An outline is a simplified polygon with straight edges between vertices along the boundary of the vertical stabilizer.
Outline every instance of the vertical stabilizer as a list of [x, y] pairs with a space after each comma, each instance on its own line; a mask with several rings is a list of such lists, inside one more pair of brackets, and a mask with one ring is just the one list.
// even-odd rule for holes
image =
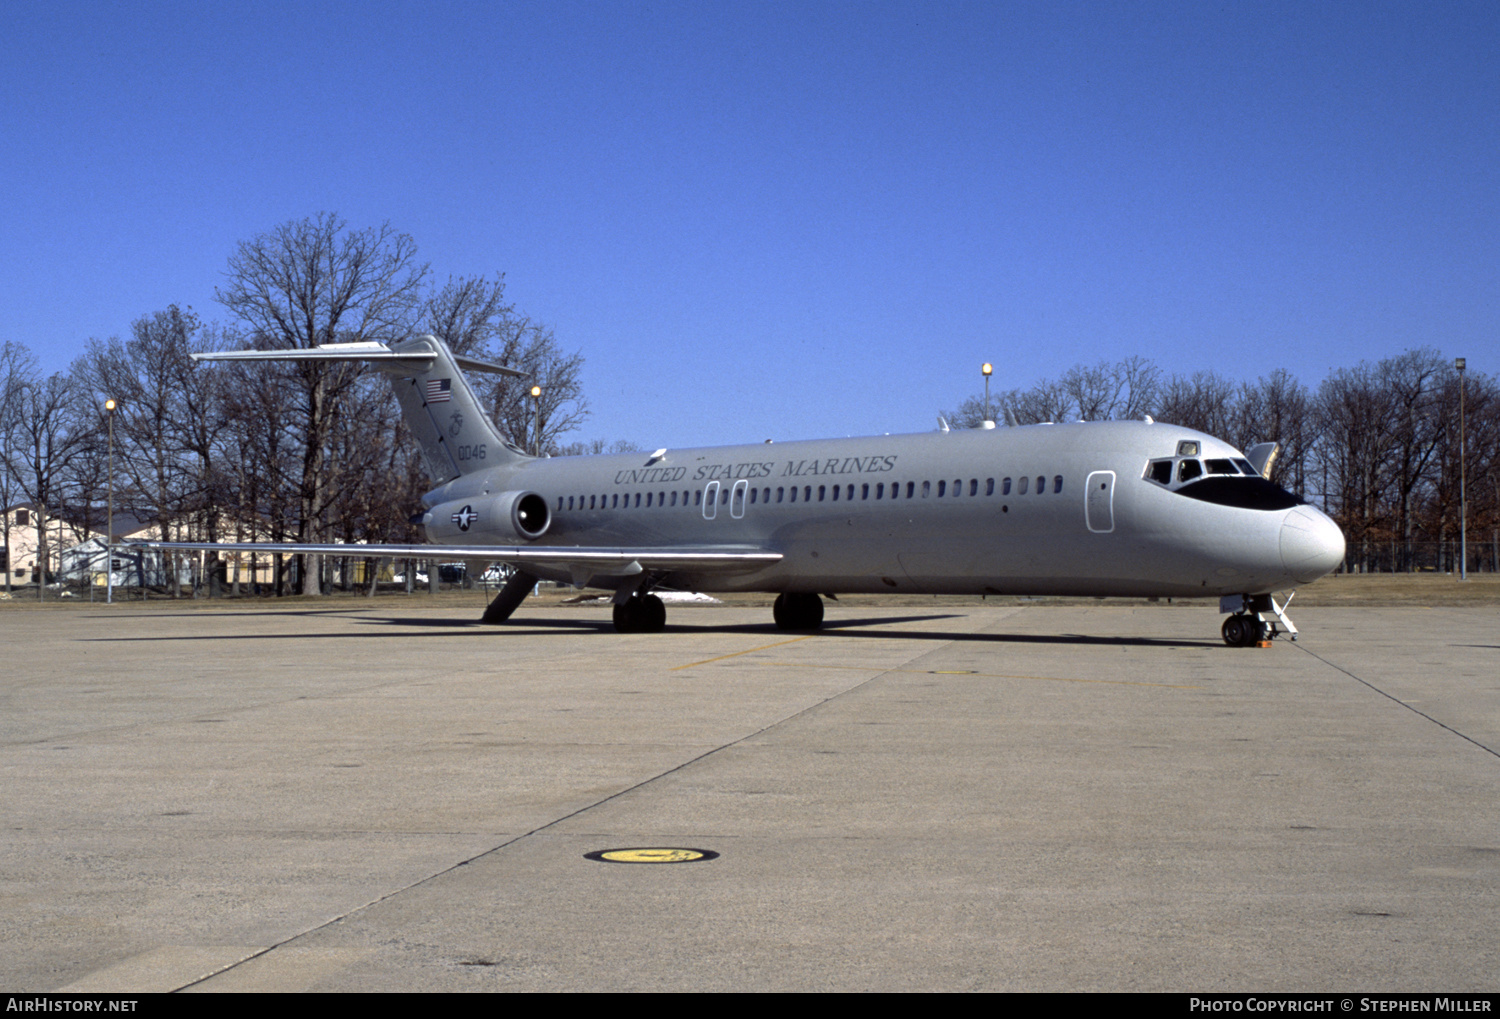
[[392, 387], [407, 423], [425, 457], [434, 484], [441, 484], [462, 475], [524, 459], [526, 454], [508, 445], [495, 429], [459, 367], [460, 361], [483, 371], [495, 367], [467, 359], [456, 358], [442, 342], [428, 335], [392, 345], [391, 351], [399, 355], [418, 355], [405, 361], [378, 364], [381, 370], [392, 375]]

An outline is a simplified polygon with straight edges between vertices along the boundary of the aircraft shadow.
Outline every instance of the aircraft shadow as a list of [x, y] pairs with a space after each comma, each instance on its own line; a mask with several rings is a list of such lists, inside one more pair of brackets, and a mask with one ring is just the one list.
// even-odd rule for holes
[[[288, 616], [342, 615], [357, 612], [369, 612], [370, 608], [346, 608], [258, 610], [216, 610], [211, 613], [215, 617]], [[151, 618], [204, 618], [202, 611], [180, 611], [178, 612], [150, 612]], [[97, 614], [87, 618], [117, 620], [121, 617], [113, 612]]]
[[[772, 636], [800, 635], [975, 643], [1154, 647], [1219, 646], [1217, 639], [1184, 639], [1066, 634], [979, 633], [933, 629], [889, 631], [880, 627], [913, 622], [935, 623], [945, 619], [962, 618], [961, 614], [925, 614], [836, 620], [818, 631], [783, 631], [770, 622], [717, 625], [668, 624], [665, 633], [742, 633]], [[146, 641], [297, 640], [438, 637], [451, 636], [455, 630], [476, 630], [501, 636], [557, 634], [561, 632], [615, 633], [612, 621], [606, 619], [532, 618], [516, 623], [485, 624], [475, 619], [442, 619], [382, 616], [354, 619], [363, 626], [381, 628], [386, 632], [328, 633], [213, 634], [162, 636], [120, 636], [87, 638], [92, 641], [121, 642]], [[311, 610], [290, 615], [329, 614], [338, 610]], [[247, 612], [234, 615], [286, 615], [290, 613]]]
[[[949, 642], [960, 642], [1159, 647], [1194, 646], [1220, 646], [1219, 638], [1185, 639], [1069, 634], [1031, 634], [977, 633], [939, 630], [904, 630], [893, 632], [871, 628], [914, 622], [935, 622], [962, 617], [959, 613], [870, 617], [832, 621], [817, 631], [782, 631], [771, 622], [713, 625], [668, 622], [665, 633], [746, 633], [773, 636], [797, 635], [855, 637], [887, 639], [894, 638]], [[612, 622], [606, 620], [546, 619], [529, 618], [523, 622], [488, 625], [476, 623], [389, 619], [365, 621], [417, 626], [476, 626], [499, 633], [523, 633], [538, 634], [561, 629], [614, 633]]]

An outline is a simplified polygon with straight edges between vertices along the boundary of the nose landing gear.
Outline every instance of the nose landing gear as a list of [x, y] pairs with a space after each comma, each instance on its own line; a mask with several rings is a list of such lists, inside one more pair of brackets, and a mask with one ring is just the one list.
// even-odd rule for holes
[[1220, 612], [1232, 613], [1222, 626], [1222, 635], [1226, 644], [1233, 647], [1251, 647], [1264, 640], [1273, 639], [1285, 631], [1295, 643], [1299, 632], [1285, 612], [1285, 605], [1289, 603], [1295, 592], [1288, 594], [1286, 604], [1278, 604], [1271, 594], [1226, 596], [1221, 599]]

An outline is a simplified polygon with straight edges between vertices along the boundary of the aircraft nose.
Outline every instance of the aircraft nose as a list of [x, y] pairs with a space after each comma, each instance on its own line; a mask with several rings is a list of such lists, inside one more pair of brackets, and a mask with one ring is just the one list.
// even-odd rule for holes
[[1280, 547], [1283, 564], [1290, 575], [1300, 583], [1309, 583], [1332, 571], [1344, 557], [1345, 549], [1344, 536], [1335, 522], [1323, 513], [1309, 507], [1299, 507], [1288, 512], [1281, 531]]

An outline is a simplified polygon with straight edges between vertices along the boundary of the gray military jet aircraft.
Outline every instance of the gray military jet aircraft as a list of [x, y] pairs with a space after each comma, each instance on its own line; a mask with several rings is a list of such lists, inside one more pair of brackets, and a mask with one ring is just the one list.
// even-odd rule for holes
[[1241, 647], [1295, 628], [1274, 596], [1334, 570], [1345, 552], [1344, 537], [1333, 520], [1264, 478], [1275, 445], [1258, 446], [1247, 455], [1204, 433], [1152, 421], [1055, 424], [563, 458], [535, 458], [500, 438], [460, 369], [520, 375], [511, 369], [455, 354], [427, 335], [396, 344], [331, 344], [306, 350], [221, 352], [194, 356], [222, 360], [350, 360], [370, 362], [389, 375], [408, 424], [419, 442], [436, 486], [423, 497], [427, 545], [141, 542], [151, 548], [508, 562], [518, 569], [484, 613], [484, 622], [504, 622], [541, 579], [614, 591], [614, 624], [620, 632], [660, 631], [666, 611], [654, 589], [776, 592], [773, 619], [784, 630], [816, 629], [823, 620], [822, 594], [904, 592], [951, 594], [1220, 597], [1225, 643]]

